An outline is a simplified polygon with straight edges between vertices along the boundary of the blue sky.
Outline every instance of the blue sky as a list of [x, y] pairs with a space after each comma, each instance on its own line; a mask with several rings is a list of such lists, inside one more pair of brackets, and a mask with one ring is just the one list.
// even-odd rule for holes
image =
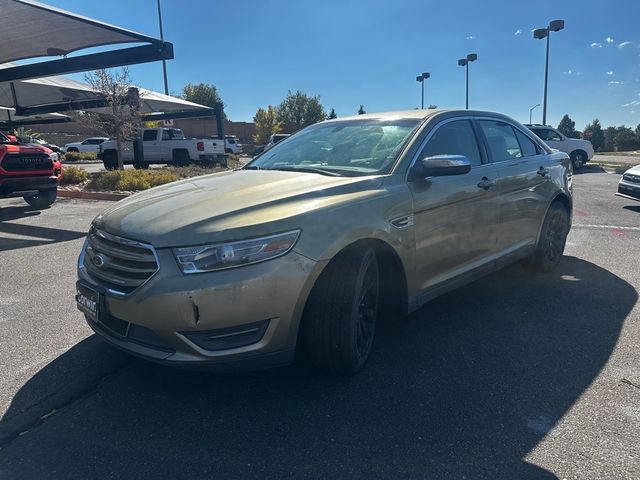
[[[479, 57], [470, 70], [470, 107], [502, 112], [526, 123], [530, 107], [542, 101], [544, 65], [544, 41], [532, 39], [531, 30], [557, 18], [565, 19], [566, 29], [551, 36], [548, 124], [556, 125], [564, 113], [569, 113], [579, 129], [596, 116], [604, 125], [623, 124], [634, 127], [640, 123], [640, 30], [636, 27], [640, 12], [640, 0], [610, 0], [606, 2], [563, 0], [526, 2], [510, 0], [324, 0], [311, 2], [304, 0], [162, 0], [165, 39], [174, 43], [175, 59], [168, 62], [169, 90], [178, 94], [186, 83], [208, 82], [217, 85], [232, 120], [250, 121], [258, 107], [279, 103], [290, 89], [319, 95], [327, 110], [333, 107], [339, 116], [354, 114], [362, 103], [368, 112], [419, 107], [421, 89], [414, 76], [429, 70], [425, 102], [448, 108], [464, 108], [464, 69], [457, 66], [457, 59], [475, 51]], [[156, 0], [43, 0], [49, 4], [150, 35], [158, 35]], [[160, 63], [130, 67], [134, 82], [143, 87], [163, 91]], [[534, 122], [541, 122], [541, 106], [534, 111]]]

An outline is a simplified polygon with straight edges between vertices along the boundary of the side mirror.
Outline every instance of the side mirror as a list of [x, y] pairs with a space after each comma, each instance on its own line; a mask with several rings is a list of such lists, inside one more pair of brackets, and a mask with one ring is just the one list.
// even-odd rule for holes
[[430, 176], [441, 176], [460, 175], [468, 173], [471, 168], [471, 163], [467, 157], [460, 155], [436, 155], [438, 156], [425, 157], [419, 160], [413, 168], [411, 177], [415, 179], [423, 179]]

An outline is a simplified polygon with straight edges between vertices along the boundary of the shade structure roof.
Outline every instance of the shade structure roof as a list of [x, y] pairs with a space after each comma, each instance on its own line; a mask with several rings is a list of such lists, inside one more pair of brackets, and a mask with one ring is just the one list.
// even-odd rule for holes
[[[173, 48], [171, 44], [155, 38], [46, 5], [33, 0], [0, 0], [0, 10], [3, 20], [0, 32], [0, 63], [43, 57], [59, 57], [54, 60], [15, 66], [0, 70], [0, 81], [6, 81], [49, 76], [56, 74], [69, 73], [140, 63], [173, 58]], [[133, 47], [69, 57], [71, 53], [88, 48], [127, 43], [139, 45]]]
[[[6, 82], [0, 82], [0, 107], [13, 108], [19, 116], [31, 116], [45, 113], [66, 112], [71, 110], [106, 111], [106, 101], [103, 95], [93, 89], [85, 83], [63, 76], [52, 77]], [[140, 113], [144, 115], [153, 114], [171, 114], [184, 113], [186, 118], [192, 113], [196, 116], [211, 113], [213, 109], [205, 106], [143, 88], [139, 88], [140, 102]], [[0, 72], [4, 66], [11, 68], [12, 64], [0, 65]]]
[[61, 123], [71, 121], [71, 118], [65, 115], [57, 113], [38, 114], [31, 116], [21, 116], [16, 114], [15, 109], [0, 107], [0, 128], [7, 128], [21, 126], [51, 123]]
[[0, 63], [29, 58], [64, 55], [86, 48], [105, 45], [127, 43], [152, 43], [158, 41], [151, 37], [59, 9], [32, 0], [0, 0], [0, 9], [4, 19], [0, 33]]

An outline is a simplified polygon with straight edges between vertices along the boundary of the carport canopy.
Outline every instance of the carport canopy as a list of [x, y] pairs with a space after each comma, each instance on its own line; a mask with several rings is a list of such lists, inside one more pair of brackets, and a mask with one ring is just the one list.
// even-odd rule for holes
[[[63, 58], [24, 65], [16, 65], [0, 70], [0, 82], [34, 78], [142, 63], [173, 58], [173, 44], [161, 40], [59, 9], [31, 0], [0, 0], [0, 10], [3, 16], [3, 25], [0, 31], [0, 64], [30, 58], [58, 56]], [[84, 49], [125, 43], [142, 45], [70, 57], [67, 55]]]
[[31, 116], [24, 116], [16, 115], [15, 109], [0, 107], [0, 129], [6, 129], [23, 126], [57, 123], [62, 123], [71, 121], [71, 118], [63, 114], [55, 113], [40, 114]]

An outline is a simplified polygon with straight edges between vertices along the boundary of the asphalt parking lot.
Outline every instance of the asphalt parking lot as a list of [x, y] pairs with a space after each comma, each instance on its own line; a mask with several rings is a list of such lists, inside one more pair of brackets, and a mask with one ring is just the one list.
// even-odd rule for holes
[[562, 263], [554, 273], [533, 276], [517, 264], [429, 303], [418, 312], [382, 329], [368, 366], [360, 375], [348, 378], [319, 373], [301, 363], [281, 369], [232, 375], [218, 375], [170, 369], [132, 359], [104, 344], [86, 326], [74, 304], [75, 261], [91, 219], [109, 203], [60, 199], [49, 211], [33, 212], [19, 200], [0, 201], [0, 479], [78, 478], [335, 478], [640, 479], [640, 260], [640, 203], [613, 196], [619, 176], [592, 166], [574, 177], [575, 195], [574, 223]]

